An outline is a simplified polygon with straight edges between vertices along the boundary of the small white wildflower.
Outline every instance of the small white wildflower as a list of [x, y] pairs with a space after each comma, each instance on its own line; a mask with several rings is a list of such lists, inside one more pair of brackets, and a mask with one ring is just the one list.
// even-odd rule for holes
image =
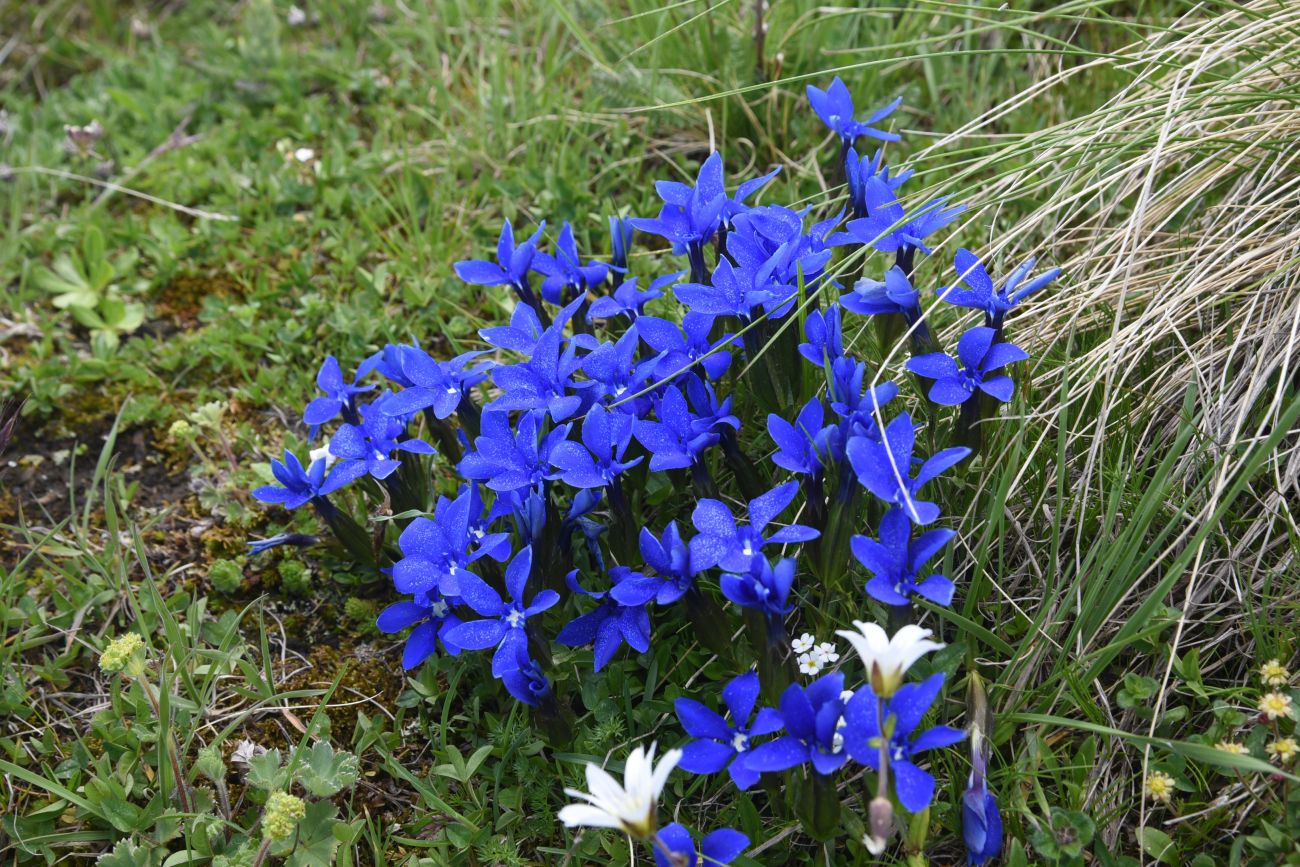
[[803, 633], [801, 636], [793, 640], [791, 644], [793, 651], [797, 654], [803, 654], [812, 650], [816, 640], [814, 636], [808, 633]]
[[822, 664], [819, 658], [812, 652], [802, 653], [798, 658], [799, 670], [803, 673], [810, 676], [816, 676], [822, 669]]
[[298, 6], [294, 5], [289, 8], [286, 17], [287, 24], [291, 27], [299, 27], [307, 23], [308, 19], [307, 13]]
[[829, 642], [823, 642], [817, 645], [815, 651], [821, 660], [823, 665], [827, 666], [839, 660], [840, 656], [837, 646], [833, 643]]
[[267, 751], [266, 748], [256, 744], [250, 740], [242, 740], [236, 744], [235, 748], [231, 755], [230, 760], [233, 765], [240, 765], [247, 769], [250, 760], [255, 757], [263, 754]]

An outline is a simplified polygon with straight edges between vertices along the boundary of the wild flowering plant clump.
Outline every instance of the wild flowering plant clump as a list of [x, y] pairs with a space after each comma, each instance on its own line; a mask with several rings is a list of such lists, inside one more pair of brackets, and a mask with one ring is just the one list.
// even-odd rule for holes
[[[629, 754], [621, 783], [595, 764], [558, 817], [566, 826], [614, 829], [648, 845], [659, 864], [728, 863], [755, 842], [735, 830], [659, 825], [659, 799], [673, 771], [721, 776], [778, 819], [795, 818], [816, 841], [849, 837], [879, 854], [904, 830], [910, 852], [925, 846], [935, 793], [962, 787], [935, 780], [933, 756], [970, 736], [970, 773], [956, 810], [971, 864], [985, 863], [1001, 850], [1001, 819], [987, 780], [992, 720], [975, 670], [964, 672], [968, 696], [964, 717], [943, 701], [962, 659], [920, 623], [962, 592], [952, 577], [935, 571], [958, 531], [941, 520], [964, 490], [957, 467], [979, 448], [981, 424], [1014, 395], [1014, 371], [1029, 355], [1006, 339], [1011, 310], [1057, 275], [1030, 276], [1032, 260], [999, 282], [973, 252], [957, 251], [954, 272], [922, 280], [917, 261], [963, 208], [941, 198], [907, 208], [898, 195], [911, 174], [855, 150], [859, 139], [899, 140], [881, 127], [898, 101], [860, 119], [847, 87], [837, 78], [827, 90], [807, 89], [813, 110], [838, 138], [836, 173], [845, 180], [845, 208], [834, 214], [753, 202], [777, 171], [729, 187], [719, 152], [705, 159], [692, 183], [659, 180], [660, 211], [651, 217], [610, 217], [611, 255], [603, 263], [579, 251], [569, 222], [548, 246], [544, 223], [524, 233], [506, 221], [494, 254], [455, 265], [459, 279], [479, 287], [507, 287], [518, 301], [508, 322], [479, 332], [487, 348], [440, 360], [418, 345], [390, 345], [361, 362], [350, 379], [333, 356], [324, 361], [303, 422], [329, 439], [305, 461], [290, 451], [271, 464], [276, 482], [254, 496], [293, 509], [309, 504], [350, 555], [390, 574], [400, 598], [377, 617], [382, 632], [406, 635], [401, 664], [412, 669], [439, 652], [494, 677], [556, 747], [569, 742], [575, 713], [574, 660], [594, 674], [683, 635], [714, 655], [706, 670], [729, 674], [676, 684], [676, 727], [634, 735], [679, 743], [656, 760], [654, 747]], [[981, 312], [949, 353], [936, 341], [936, 309], [919, 287], [941, 281], [933, 294], [956, 314]], [[855, 345], [874, 345], [884, 359], [899, 342], [910, 356], [899, 383], [852, 352]], [[254, 551], [315, 540], [298, 534], [252, 543]], [[637, 233], [655, 250], [671, 250], [629, 255]]]

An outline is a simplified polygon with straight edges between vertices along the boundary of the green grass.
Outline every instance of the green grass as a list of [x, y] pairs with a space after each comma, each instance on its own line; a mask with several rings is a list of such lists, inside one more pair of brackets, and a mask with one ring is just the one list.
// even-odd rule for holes
[[[1296, 832], [1295, 780], [1269, 783], [1258, 772], [1266, 731], [1250, 721], [1264, 659], [1293, 660], [1300, 571], [1296, 564], [1296, 206], [1295, 13], [1268, 6], [1084, 0], [1025, 11], [990, 2], [919, 2], [858, 9], [784, 0], [772, 8], [759, 76], [749, 2], [452, 2], [311, 4], [308, 26], [286, 24], [287, 3], [181, 4], [132, 9], [105, 2], [0, 6], [3, 47], [0, 209], [0, 391], [27, 401], [20, 433], [0, 467], [0, 672], [3, 827], [16, 864], [98, 853], [126, 836], [143, 848], [111, 863], [162, 863], [162, 852], [202, 851], [166, 799], [174, 755], [192, 787], [215, 789], [196, 769], [200, 746], [217, 744], [227, 764], [238, 741], [289, 751], [318, 737], [359, 757], [360, 781], [321, 802], [340, 863], [624, 863], [627, 841], [589, 833], [571, 849], [552, 817], [587, 758], [618, 760], [639, 737], [678, 738], [670, 701], [703, 657], [682, 634], [596, 678], [578, 679], [579, 656], [561, 657], [558, 677], [584, 706], [574, 753], [552, 753], [481, 672], [442, 658], [402, 678], [395, 648], [360, 616], [392, 595], [335, 554], [241, 562], [244, 539], [312, 523], [258, 507], [246, 493], [259, 479], [305, 401], [322, 354], [353, 364], [387, 342], [417, 339], [442, 356], [478, 346], [476, 330], [508, 315], [509, 293], [461, 286], [450, 264], [492, 246], [500, 221], [573, 220], [581, 250], [606, 249], [606, 213], [653, 214], [653, 178], [686, 177], [716, 144], [732, 179], [783, 165], [765, 200], [823, 204], [832, 143], [806, 107], [802, 86], [841, 71], [863, 105], [905, 96], [893, 158], [916, 163], [919, 187], [973, 202], [968, 217], [921, 274], [938, 286], [958, 244], [1011, 259], [1036, 251], [1071, 276], [1020, 320], [1039, 361], [980, 462], [944, 491], [965, 532], [945, 565], [962, 588], [944, 631], [968, 636], [943, 663], [981, 671], [998, 718], [994, 777], [1015, 853], [1048, 851], [1041, 833], [1054, 810], [1083, 811], [1096, 825], [1093, 863], [1121, 855], [1227, 861], [1235, 847], [1242, 863], [1276, 863]], [[694, 828], [730, 821], [767, 845], [745, 863], [848, 863], [861, 853], [832, 855], [711, 778], [675, 779], [670, 799]], [[104, 292], [143, 309], [144, 323], [114, 343], [54, 306], [42, 270], [71, 255], [98, 261], [134, 257]], [[163, 713], [95, 665], [106, 640], [133, 628], [150, 638]], [[959, 857], [955, 803], [968, 767], [955, 750], [936, 761], [942, 789], [929, 851], [937, 864]], [[1157, 767], [1180, 780], [1176, 809], [1143, 803], [1142, 781]], [[249, 828], [263, 796], [232, 772], [233, 825]], [[68, 153], [63, 128], [97, 120], [106, 131], [90, 155]], [[217, 593], [207, 573], [222, 558], [246, 570], [237, 593]], [[1233, 738], [1251, 745], [1255, 763], [1206, 748]], [[960, 687], [944, 712], [962, 714]]]

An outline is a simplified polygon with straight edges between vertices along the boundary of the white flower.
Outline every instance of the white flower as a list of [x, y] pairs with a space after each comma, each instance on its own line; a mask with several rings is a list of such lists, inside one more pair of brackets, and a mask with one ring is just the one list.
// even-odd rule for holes
[[298, 27], [307, 23], [308, 17], [304, 10], [295, 5], [289, 8], [286, 17], [287, 24], [291, 27]]
[[259, 745], [249, 740], [240, 740], [231, 755], [230, 760], [233, 765], [241, 766], [246, 770], [251, 759], [267, 752], [266, 748]]
[[946, 645], [928, 639], [933, 631], [911, 624], [902, 627], [891, 639], [878, 624], [854, 621], [857, 631], [839, 630], [837, 634], [848, 639], [864, 662], [873, 691], [880, 698], [890, 698], [902, 684], [903, 676], [910, 666], [926, 653], [940, 649]]
[[815, 653], [809, 652], [801, 654], [798, 658], [799, 670], [803, 673], [810, 676], [815, 676], [821, 671], [822, 665], [821, 659]]
[[833, 643], [829, 642], [821, 642], [814, 650], [824, 666], [838, 661], [840, 657], [837, 646]]
[[804, 633], [798, 638], [793, 640], [791, 645], [793, 651], [797, 654], [803, 654], [812, 650], [816, 640], [814, 636], [808, 633]]
[[319, 459], [324, 458], [327, 469], [337, 461], [337, 457], [329, 451], [329, 444], [327, 443], [309, 452], [309, 465]]
[[301, 147], [294, 150], [292, 154], [294, 159], [301, 163], [309, 163], [315, 159], [315, 151], [311, 148], [305, 147]]
[[869, 832], [863, 834], [861, 841], [870, 854], [877, 856], [883, 854], [887, 846], [887, 841], [881, 838], [874, 836]]
[[651, 838], [657, 830], [657, 801], [669, 775], [682, 756], [681, 749], [670, 750], [663, 755], [656, 767], [654, 761], [655, 743], [647, 751], [638, 746], [627, 758], [622, 786], [603, 769], [593, 763], [587, 763], [586, 772], [589, 793], [567, 787], [564, 794], [588, 802], [567, 805], [560, 810], [558, 817], [566, 827], [583, 826], [618, 829], [638, 839]]

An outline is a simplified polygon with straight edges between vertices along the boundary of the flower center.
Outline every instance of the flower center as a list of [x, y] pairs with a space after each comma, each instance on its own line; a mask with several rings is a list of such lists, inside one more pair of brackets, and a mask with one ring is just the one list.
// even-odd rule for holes
[[526, 619], [526, 616], [523, 610], [517, 607], [513, 607], [507, 614], [505, 618], [508, 625], [513, 628], [520, 628]]
[[732, 741], [732, 747], [737, 753], [747, 751], [749, 739], [745, 733], [738, 731], [734, 734]]
[[440, 619], [445, 617], [448, 612], [449, 608], [448, 604], [444, 600], [439, 600], [430, 605], [431, 614], [436, 618]]

